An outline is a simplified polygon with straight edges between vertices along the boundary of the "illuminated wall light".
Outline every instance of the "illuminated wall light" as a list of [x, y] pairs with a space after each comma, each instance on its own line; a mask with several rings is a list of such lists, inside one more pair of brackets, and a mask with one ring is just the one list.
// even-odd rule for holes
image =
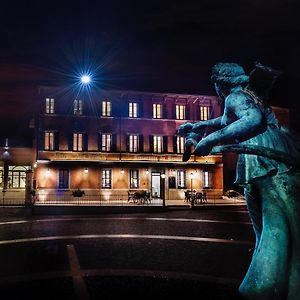
[[33, 165], [33, 168], [37, 168], [37, 163], [36, 161]]
[[165, 179], [166, 178], [166, 174], [161, 174], [161, 178]]
[[50, 175], [50, 171], [51, 170], [47, 169], [46, 174], [47, 177], [51, 176]]
[[85, 175], [86, 174], [89, 172], [88, 168], [85, 168], [84, 171]]
[[123, 174], [125, 173], [124, 169], [121, 169], [120, 173]]
[[147, 169], [146, 168], [145, 174], [148, 175], [149, 174], [149, 170]]
[[172, 175], [176, 175], [176, 170], [172, 170]]

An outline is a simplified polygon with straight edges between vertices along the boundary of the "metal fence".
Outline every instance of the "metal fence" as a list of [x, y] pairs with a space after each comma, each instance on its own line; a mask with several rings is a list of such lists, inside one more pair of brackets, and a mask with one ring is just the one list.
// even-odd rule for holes
[[25, 204], [25, 191], [22, 189], [17, 190], [17, 189], [12, 190], [8, 189], [6, 190], [1, 190], [0, 194], [1, 200], [0, 202], [2, 207], [7, 206], [24, 206]]
[[142, 205], [163, 206], [163, 200], [158, 198], [154, 198], [146, 199], [143, 198], [139, 199], [129, 199], [128, 195], [124, 194], [115, 194], [111, 195], [99, 194], [85, 194], [80, 197], [74, 196], [70, 193], [63, 193], [56, 192], [52, 193], [37, 193], [33, 200], [36, 205], [65, 205], [90, 206], [123, 206]]

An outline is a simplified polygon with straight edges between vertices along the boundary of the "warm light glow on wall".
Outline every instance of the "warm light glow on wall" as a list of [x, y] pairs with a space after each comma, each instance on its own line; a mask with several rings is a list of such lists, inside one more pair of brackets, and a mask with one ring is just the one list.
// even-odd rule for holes
[[51, 176], [49, 175], [51, 174], [49, 169], [47, 169], [46, 174], [47, 177]]
[[123, 174], [125, 173], [124, 169], [121, 169], [120, 173]]
[[85, 168], [84, 171], [85, 175], [86, 174], [89, 172], [88, 168]]

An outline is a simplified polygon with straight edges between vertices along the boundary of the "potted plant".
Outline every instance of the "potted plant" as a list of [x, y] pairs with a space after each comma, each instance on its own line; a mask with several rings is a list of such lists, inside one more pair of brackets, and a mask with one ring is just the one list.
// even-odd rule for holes
[[83, 190], [77, 189], [72, 192], [73, 197], [81, 197], [86, 194], [85, 193]]

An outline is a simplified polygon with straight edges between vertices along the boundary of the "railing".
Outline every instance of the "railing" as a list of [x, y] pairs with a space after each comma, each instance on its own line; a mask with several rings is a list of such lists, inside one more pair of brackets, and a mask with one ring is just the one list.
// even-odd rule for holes
[[1, 188], [0, 193], [0, 205], [3, 206], [24, 206], [25, 204], [25, 190], [23, 189], [12, 189], [2, 190]]
[[122, 206], [143, 205], [160, 206], [164, 205], [162, 199], [157, 198], [143, 199], [145, 198], [137, 199], [129, 199], [128, 195], [122, 194], [117, 195], [117, 194], [110, 195], [98, 194], [85, 194], [80, 197], [75, 197], [70, 193], [65, 193], [56, 192], [52, 193], [39, 193], [34, 197], [34, 201], [35, 205], [60, 205], [81, 206]]

